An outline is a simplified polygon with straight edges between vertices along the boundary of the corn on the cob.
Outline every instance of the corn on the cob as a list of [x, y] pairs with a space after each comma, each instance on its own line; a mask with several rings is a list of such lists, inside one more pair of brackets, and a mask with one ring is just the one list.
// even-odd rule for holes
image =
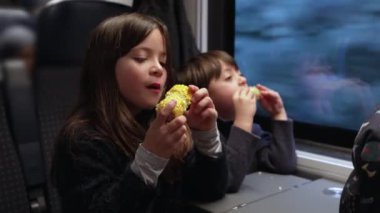
[[[192, 96], [189, 90], [188, 86], [181, 84], [176, 84], [178, 85], [174, 85], [165, 95], [165, 98], [158, 103], [156, 107], [156, 110], [162, 110], [172, 99], [176, 100], [176, 104], [173, 110], [172, 109], [172, 114], [176, 117], [182, 115], [187, 109], [191, 102], [191, 96]], [[180, 146], [179, 145], [177, 150], [173, 153], [172, 158], [182, 160], [186, 155], [192, 148], [193, 144], [191, 136], [191, 132], [188, 126], [187, 127], [187, 138]]]
[[260, 99], [260, 93], [261, 93], [259, 89], [257, 87], [253, 86], [251, 87], [250, 88], [252, 92], [253, 92], [256, 97], [256, 99]]
[[172, 99], [176, 100], [176, 104], [172, 112], [175, 117], [182, 115], [187, 109], [191, 102], [191, 94], [189, 90], [188, 86], [181, 84], [176, 84], [178, 85], [174, 85], [165, 95], [165, 98], [158, 103], [156, 107], [156, 110], [160, 110], [164, 108]]

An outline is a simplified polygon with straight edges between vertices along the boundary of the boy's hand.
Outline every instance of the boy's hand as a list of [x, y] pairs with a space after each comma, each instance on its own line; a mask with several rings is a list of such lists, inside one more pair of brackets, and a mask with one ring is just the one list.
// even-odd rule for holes
[[168, 105], [159, 111], [157, 111], [157, 117], [152, 121], [150, 126], [146, 133], [144, 141], [142, 144], [144, 148], [153, 153], [161, 157], [169, 159], [181, 145], [187, 140], [186, 117], [182, 115], [177, 117], [173, 118], [172, 111], [175, 106], [176, 102], [171, 100]]
[[260, 90], [261, 93], [260, 100], [259, 99], [261, 105], [267, 112], [271, 114], [273, 120], [287, 120], [287, 116], [285, 108], [282, 100], [278, 92], [277, 92], [266, 87], [262, 85], [258, 84], [256, 87]]
[[255, 95], [251, 90], [249, 87], [245, 87], [235, 92], [232, 98], [233, 100], [235, 116], [234, 119], [234, 126], [236, 126], [248, 132], [251, 132], [253, 120], [253, 118], [255, 114], [257, 109], [256, 106], [256, 99]]
[[200, 89], [194, 85], [190, 85], [189, 88], [193, 95], [192, 96], [190, 108], [185, 114], [187, 118], [187, 122], [190, 128], [196, 130], [206, 131], [210, 130], [216, 126], [216, 120], [218, 115], [213, 102], [211, 98], [209, 97], [208, 90], [204, 88]]

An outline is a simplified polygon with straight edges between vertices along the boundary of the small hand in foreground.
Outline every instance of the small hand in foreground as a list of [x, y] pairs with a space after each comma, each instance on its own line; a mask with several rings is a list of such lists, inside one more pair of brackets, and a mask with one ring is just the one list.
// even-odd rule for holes
[[235, 116], [234, 119], [234, 126], [236, 126], [248, 132], [251, 132], [252, 128], [253, 118], [256, 112], [256, 96], [251, 90], [249, 87], [242, 87], [241, 89], [235, 92], [232, 98], [233, 100]]
[[186, 117], [182, 115], [177, 117], [173, 118], [172, 111], [175, 106], [176, 102], [171, 100], [168, 105], [159, 111], [157, 111], [157, 117], [152, 121], [150, 126], [146, 134], [143, 144], [144, 148], [153, 153], [161, 157], [166, 158], [170, 158], [175, 152], [187, 139]]

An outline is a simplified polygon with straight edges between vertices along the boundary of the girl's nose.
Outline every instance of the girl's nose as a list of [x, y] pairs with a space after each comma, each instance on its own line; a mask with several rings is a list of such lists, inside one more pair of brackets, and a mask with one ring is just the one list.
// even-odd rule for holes
[[150, 72], [150, 74], [157, 76], [161, 76], [163, 74], [164, 70], [165, 69], [163, 65], [158, 61], [159, 62], [155, 62], [155, 64], [151, 67]]

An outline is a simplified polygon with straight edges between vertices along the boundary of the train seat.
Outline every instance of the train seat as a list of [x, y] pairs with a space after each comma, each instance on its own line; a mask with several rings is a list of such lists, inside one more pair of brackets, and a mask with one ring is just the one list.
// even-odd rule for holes
[[[53, 152], [54, 141], [67, 115], [74, 105], [79, 92], [79, 86], [80, 72], [85, 53], [88, 37], [93, 28], [106, 18], [132, 11], [131, 7], [116, 2], [93, 0], [78, 0], [74, 1], [52, 1], [42, 8], [37, 18], [37, 57], [34, 81], [36, 86], [35, 93], [42, 145], [43, 152], [45, 158], [46, 168], [50, 168]], [[58, 195], [52, 184], [48, 180], [48, 202], [51, 208], [51, 212], [56, 213], [60, 211]], [[49, 173], [45, 174], [49, 177]]]

